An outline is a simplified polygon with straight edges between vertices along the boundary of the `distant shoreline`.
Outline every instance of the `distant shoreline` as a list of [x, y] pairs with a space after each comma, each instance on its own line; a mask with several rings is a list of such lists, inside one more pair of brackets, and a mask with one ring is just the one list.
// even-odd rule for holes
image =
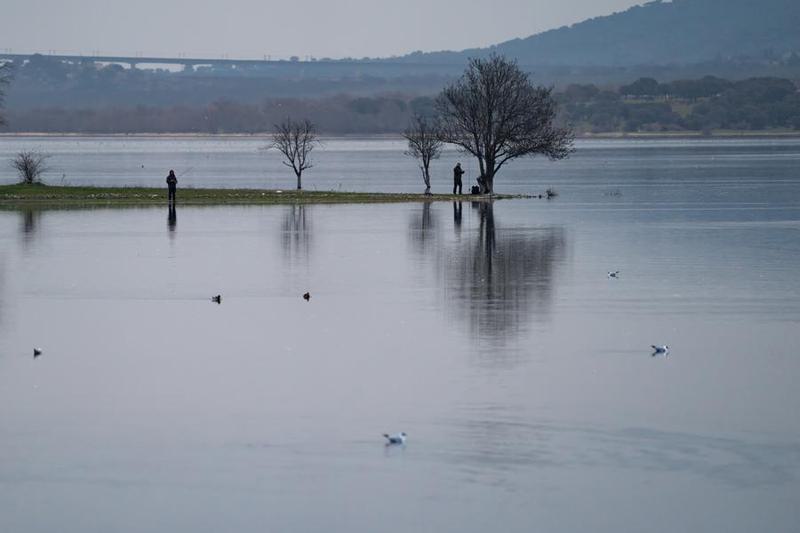
[[[252, 205], [335, 204], [364, 204], [467, 201], [468, 202], [514, 199], [544, 198], [544, 195], [459, 195], [443, 194], [347, 192], [250, 189], [179, 188], [177, 192], [177, 206]], [[0, 209], [34, 207], [42, 208], [91, 207], [124, 207], [167, 206], [167, 188], [132, 187], [51, 186], [41, 184], [31, 185], [15, 184], [11, 185], [0, 185]]]
[[763, 131], [745, 130], [722, 130], [709, 133], [680, 131], [670, 132], [632, 132], [628, 133], [622, 132], [588, 133], [576, 135], [576, 138], [588, 140], [593, 139], [615, 140], [648, 139], [698, 139], [702, 140], [719, 139], [769, 139], [800, 138], [800, 130]]
[[[633, 140], [650, 139], [654, 140], [685, 139], [698, 139], [702, 140], [721, 139], [773, 139], [800, 138], [800, 130], [759, 131], [755, 130], [717, 130], [710, 133], [686, 131], [648, 132], [615, 132], [581, 133], [575, 135], [577, 140]], [[121, 138], [196, 138], [201, 139], [206, 138], [269, 139], [272, 134], [268, 132], [256, 133], [176, 133], [86, 133], [70, 132], [64, 133], [42, 132], [0, 132], [0, 138], [50, 137]], [[364, 133], [362, 134], [340, 134], [322, 135], [322, 139], [369, 140], [374, 139], [403, 141], [401, 134], [385, 133], [374, 134]]]

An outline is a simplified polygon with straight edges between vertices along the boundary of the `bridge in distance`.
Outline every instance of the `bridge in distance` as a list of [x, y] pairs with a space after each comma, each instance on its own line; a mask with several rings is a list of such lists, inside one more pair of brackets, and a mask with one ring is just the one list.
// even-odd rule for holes
[[0, 52], [0, 61], [12, 61], [18, 64], [28, 61], [36, 55], [54, 60], [73, 64], [82, 62], [126, 65], [130, 68], [136, 68], [140, 65], [167, 66], [182, 65], [186, 70], [204, 67], [217, 71], [228, 71], [259, 72], [280, 71], [284, 73], [288, 71], [306, 72], [311, 71], [322, 73], [349, 72], [358, 71], [368, 75], [379, 70], [382, 75], [407, 75], [411, 73], [440, 75], [451, 70], [455, 72], [462, 69], [464, 65], [446, 64], [448, 65], [386, 60], [353, 59], [333, 60], [302, 60], [295, 58], [290, 60], [211, 58], [185, 57], [120, 56], [102, 55], [20, 54], [16, 53]]
[[172, 57], [122, 56], [98, 55], [73, 55], [51, 54], [28, 54], [0, 53], [0, 60], [25, 61], [36, 55], [40, 55], [57, 60], [70, 63], [89, 62], [125, 64], [134, 69], [138, 64], [166, 65], [185, 65], [189, 66], [208, 65], [232, 66], [237, 65], [252, 65], [283, 64], [288, 62], [284, 60], [256, 59], [236, 59], [222, 58], [216, 59], [204, 58]]

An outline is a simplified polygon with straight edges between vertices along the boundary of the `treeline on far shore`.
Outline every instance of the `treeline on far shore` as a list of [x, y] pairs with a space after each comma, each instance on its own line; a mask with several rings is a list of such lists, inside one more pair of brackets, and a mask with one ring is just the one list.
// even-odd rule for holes
[[651, 78], [643, 78], [614, 90], [602, 90], [592, 85], [572, 85], [559, 95], [564, 114], [579, 132], [646, 132], [731, 130], [760, 131], [775, 129], [791, 129], [800, 131], [800, 93], [796, 84], [789, 80], [777, 78], [752, 78], [734, 82], [710, 76], [694, 80], [680, 80], [662, 84]]
[[[432, 115], [435, 109], [433, 97], [398, 94], [388, 94], [380, 96], [360, 97], [342, 95], [323, 98], [266, 98], [260, 105], [219, 100], [206, 105], [146, 106], [118, 106], [76, 109], [44, 106], [24, 111], [7, 110], [7, 125], [0, 131], [23, 132], [108, 134], [115, 133], [189, 133], [206, 134], [271, 132], [274, 125], [289, 116], [310, 119], [323, 134], [386, 134], [403, 132], [413, 114]], [[720, 129], [749, 131], [800, 130], [800, 93], [796, 84], [790, 80], [777, 78], [753, 78], [734, 82], [709, 76], [699, 79], [662, 83], [650, 78], [642, 78], [630, 84], [617, 87], [600, 87], [593, 85], [570, 85], [555, 94], [561, 106], [561, 119], [574, 127], [577, 133], [702, 132]]]

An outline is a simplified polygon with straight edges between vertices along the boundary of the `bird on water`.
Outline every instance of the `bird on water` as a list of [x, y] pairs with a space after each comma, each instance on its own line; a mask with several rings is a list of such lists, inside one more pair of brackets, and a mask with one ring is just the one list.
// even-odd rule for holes
[[654, 350], [652, 355], [658, 355], [662, 354], [665, 355], [669, 353], [669, 347], [666, 345], [660, 345], [662, 346], [655, 345], [651, 345], [652, 349]]
[[33, 347], [33, 357], [36, 358], [41, 355], [43, 353], [41, 349]]
[[311, 296], [309, 292], [307, 292], [302, 295], [303, 299], [308, 302], [309, 301], [310, 301]]
[[222, 299], [221, 295], [215, 295], [217, 296], [212, 296], [211, 301], [215, 303], [220, 304]]
[[391, 435], [387, 434], [382, 434], [387, 440], [386, 445], [405, 445], [407, 436], [406, 432], [402, 432], [395, 434]]

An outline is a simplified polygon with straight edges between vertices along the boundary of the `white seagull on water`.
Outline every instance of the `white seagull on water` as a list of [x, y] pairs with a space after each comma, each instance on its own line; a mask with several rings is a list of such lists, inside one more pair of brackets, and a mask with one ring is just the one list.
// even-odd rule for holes
[[387, 434], [382, 434], [387, 440], [387, 445], [405, 445], [407, 435], [404, 431], [396, 434], [391, 435]]
[[609, 271], [608, 273], [608, 277], [613, 278], [618, 278], [620, 271]]

